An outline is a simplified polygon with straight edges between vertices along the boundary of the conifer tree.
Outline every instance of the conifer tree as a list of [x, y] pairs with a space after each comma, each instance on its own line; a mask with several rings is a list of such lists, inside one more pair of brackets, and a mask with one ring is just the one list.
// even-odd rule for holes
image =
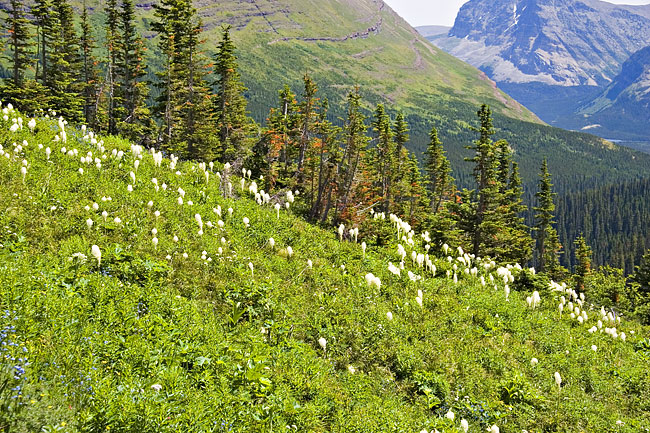
[[639, 285], [639, 294], [646, 298], [646, 302], [650, 302], [650, 249], [643, 256], [639, 265], [635, 267], [634, 273], [632, 276], [631, 281]]
[[119, 95], [120, 106], [114, 108], [115, 124], [115, 131], [126, 138], [141, 143], [150, 133], [153, 126], [146, 100], [148, 93], [148, 88], [143, 79], [146, 75], [146, 66], [144, 62], [144, 45], [141, 37], [137, 32], [135, 26], [135, 13], [133, 0], [123, 0], [118, 19], [117, 31], [120, 33], [114, 37], [118, 40], [114, 44], [116, 50], [115, 57], [115, 68], [112, 72], [114, 95]]
[[218, 138], [214, 133], [214, 104], [207, 80], [207, 72], [206, 58], [201, 48], [202, 41], [200, 38], [202, 26], [201, 21], [197, 17], [196, 9], [190, 6], [186, 36], [182, 41], [181, 48], [185, 52], [184, 63], [187, 74], [183, 85], [180, 115], [182, 120], [179, 132], [179, 139], [184, 139], [187, 143], [187, 151], [189, 157], [206, 161], [215, 160], [218, 156]]
[[217, 48], [214, 72], [217, 76], [216, 85], [217, 89], [216, 98], [216, 109], [217, 129], [220, 142], [220, 161], [232, 160], [236, 155], [242, 155], [248, 152], [248, 138], [251, 128], [251, 122], [247, 115], [247, 102], [244, 96], [246, 89], [241, 80], [235, 52], [236, 48], [230, 36], [231, 26], [225, 26], [222, 30], [222, 39]]
[[317, 87], [315, 83], [309, 75], [305, 74], [303, 78], [304, 89], [302, 94], [303, 100], [300, 105], [301, 118], [299, 151], [296, 174], [298, 178], [298, 184], [302, 183], [304, 159], [307, 154], [312, 143], [313, 130], [318, 116], [318, 100], [316, 97]]
[[86, 5], [84, 2], [81, 18], [81, 49], [83, 70], [82, 71], [84, 104], [83, 105], [83, 111], [85, 122], [94, 130], [97, 126], [98, 96], [99, 74], [96, 60], [93, 54], [95, 47], [95, 42], [93, 38]]
[[340, 127], [335, 126], [327, 120], [327, 112], [329, 107], [328, 100], [326, 99], [322, 102], [318, 123], [317, 122], [318, 146], [314, 148], [317, 164], [315, 171], [317, 170], [316, 183], [316, 191], [310, 213], [310, 219], [314, 221], [318, 221], [324, 213], [325, 208], [329, 210], [333, 192], [336, 187], [336, 177], [337, 165], [341, 155], [341, 149], [339, 143], [339, 137], [342, 131]]
[[8, 34], [7, 44], [9, 48], [8, 60], [11, 66], [11, 78], [4, 82], [0, 91], [0, 96], [4, 101], [9, 102], [24, 111], [31, 113], [40, 108], [44, 108], [47, 102], [39, 85], [32, 79], [25, 75], [32, 65], [33, 44], [29, 27], [30, 23], [26, 16], [25, 8], [21, 0], [11, 0], [10, 9], [4, 23]]
[[390, 212], [391, 194], [391, 178], [394, 174], [395, 143], [393, 140], [393, 131], [391, 127], [391, 122], [383, 104], [378, 104], [371, 125], [375, 135], [375, 140], [376, 146], [370, 154], [371, 160], [369, 164], [374, 166], [375, 177], [374, 182], [376, 186], [376, 195], [381, 203], [379, 210], [386, 213]]
[[82, 82], [81, 78], [82, 64], [80, 53], [79, 39], [76, 33], [73, 9], [67, 0], [52, 0], [52, 6], [51, 13], [54, 13], [54, 17], [51, 21], [53, 42], [50, 42], [51, 51], [56, 59], [56, 62], [48, 61], [52, 67], [49, 73], [49, 81], [46, 85], [50, 88], [52, 95], [52, 107], [69, 121], [79, 121], [82, 117], [83, 100], [82, 93]]
[[436, 214], [442, 210], [442, 206], [445, 201], [449, 200], [455, 190], [454, 181], [451, 175], [451, 169], [449, 161], [446, 157], [442, 142], [439, 140], [437, 129], [432, 127], [429, 144], [425, 152], [426, 160], [425, 165], [426, 181], [426, 185], [429, 195], [431, 212]]
[[201, 48], [201, 25], [197, 17], [196, 10], [188, 0], [162, 0], [155, 8], [156, 20], [152, 26], [159, 36], [159, 46], [164, 55], [164, 63], [163, 70], [157, 74], [158, 80], [156, 84], [160, 91], [157, 101], [156, 111], [161, 120], [160, 131], [157, 139], [165, 149], [185, 157], [212, 160], [217, 154], [215, 135], [209, 131], [214, 124], [214, 113], [208, 87], [205, 80], [206, 68], [204, 57]]
[[[47, 32], [50, 26], [50, 14], [49, 14], [51, 6], [50, 0], [35, 0], [31, 10], [32, 14], [34, 17], [37, 33], [37, 41], [38, 47], [37, 56], [36, 79], [40, 79], [43, 85], [48, 82], [47, 72], [48, 68], [47, 63]], [[39, 65], [40, 67], [40, 76], [39, 73]]]
[[301, 137], [301, 118], [296, 96], [287, 84], [278, 93], [278, 106], [272, 109], [267, 120], [268, 128], [266, 134], [269, 145], [269, 163], [270, 169], [267, 175], [267, 183], [269, 188], [276, 187], [295, 187], [293, 176], [298, 155], [299, 144]]
[[9, 34], [8, 44], [10, 48], [10, 53], [9, 57], [12, 71], [11, 82], [13, 86], [17, 91], [22, 87], [25, 80], [25, 73], [32, 62], [32, 48], [31, 35], [29, 29], [30, 21], [26, 18], [26, 14], [23, 3], [19, 0], [11, 0], [10, 3], [11, 8], [8, 12], [5, 24], [7, 30]]
[[[347, 211], [358, 168], [369, 140], [366, 133], [365, 117], [361, 110], [361, 98], [358, 86], [354, 91], [350, 92], [347, 99], [348, 105], [347, 112], [347, 116], [344, 128], [345, 144], [345, 149], [339, 163], [338, 172], [339, 176], [337, 182], [337, 187], [339, 191], [339, 196], [337, 200], [335, 222], [338, 223]], [[326, 220], [329, 209], [329, 206], [325, 211], [322, 220]]]
[[507, 156], [508, 165], [512, 166], [503, 194], [503, 201], [502, 208], [498, 211], [503, 221], [503, 225], [497, 234], [495, 242], [499, 251], [498, 256], [506, 262], [525, 263], [530, 259], [532, 252], [532, 240], [529, 233], [529, 229], [525, 224], [523, 215], [527, 210], [527, 206], [522, 202], [523, 191], [522, 184], [519, 172], [518, 164], [514, 161], [510, 164], [510, 157]]
[[583, 235], [581, 234], [574, 242], [575, 247], [576, 265], [574, 275], [575, 287], [577, 291], [583, 292], [585, 288], [585, 284], [586, 278], [591, 271], [591, 257], [592, 253], [591, 249], [587, 244]]
[[484, 104], [478, 112], [480, 127], [476, 130], [479, 134], [479, 139], [471, 146], [466, 147], [475, 151], [475, 156], [466, 160], [475, 163], [473, 172], [477, 187], [477, 191], [471, 196], [477, 200], [476, 215], [472, 219], [473, 230], [470, 234], [473, 254], [479, 256], [490, 251], [485, 248], [485, 242], [495, 236], [501, 225], [497, 211], [497, 207], [501, 203], [500, 194], [500, 185], [497, 178], [497, 168], [496, 149], [491, 137], [495, 133], [492, 121], [490, 108]]
[[[413, 179], [412, 168], [412, 160], [415, 156], [409, 154], [409, 151], [405, 147], [410, 138], [409, 133], [409, 126], [404, 115], [401, 111], [396, 114], [392, 127], [394, 146], [394, 155], [391, 156], [391, 165], [389, 175], [389, 186], [388, 191], [398, 207], [403, 196], [407, 203], [412, 204], [410, 192], [412, 188], [407, 188], [408, 191], [400, 191], [402, 185], [406, 180], [406, 185], [410, 185], [409, 179]], [[417, 175], [422, 177], [418, 166]], [[423, 185], [421, 178], [419, 186]], [[411, 209], [410, 204], [407, 208]]]
[[117, 0], [107, 0], [106, 6], [104, 10], [106, 15], [106, 43], [107, 53], [106, 76], [105, 84], [107, 87], [107, 121], [107, 134], [116, 134], [118, 117], [116, 111], [121, 104], [117, 79], [118, 60], [121, 42], [119, 31], [119, 13]]
[[556, 195], [552, 189], [551, 176], [548, 170], [548, 166], [546, 158], [544, 158], [541, 168], [539, 187], [538, 191], [535, 195], [538, 201], [538, 206], [533, 208], [535, 212], [535, 223], [534, 230], [536, 242], [536, 257], [537, 269], [541, 272], [546, 272], [553, 276], [559, 268], [559, 245], [557, 233], [554, 227], [555, 208], [554, 199]]

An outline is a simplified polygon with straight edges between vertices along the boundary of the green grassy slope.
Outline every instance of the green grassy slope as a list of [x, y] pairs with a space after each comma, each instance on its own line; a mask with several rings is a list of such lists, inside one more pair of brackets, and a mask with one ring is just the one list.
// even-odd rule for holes
[[[460, 420], [466, 418], [473, 433], [497, 424], [501, 431], [638, 432], [648, 428], [650, 393], [648, 329], [625, 319], [588, 333], [600, 318], [599, 307], [584, 306], [589, 318], [583, 325], [569, 317], [569, 304], [561, 316], [557, 305], [562, 294], [540, 281], [541, 306], [533, 310], [525, 301], [535, 288], [522, 285], [518, 275], [507, 298], [502, 274], [521, 272], [498, 270], [487, 261], [448, 257], [437, 244], [429, 250], [435, 274], [411, 261], [411, 253], [426, 254], [426, 241], [418, 233], [398, 241], [395, 223], [379, 219], [360, 229], [359, 244], [308, 224], [293, 214], [302, 207], [300, 195], [287, 211], [284, 193], [261, 206], [251, 198], [247, 179], [242, 193], [239, 167], [227, 176], [223, 166], [205, 170], [193, 162], [173, 164], [165, 158], [158, 167], [149, 152], [139, 159], [130, 144], [110, 137], [93, 139], [78, 129], [66, 127], [67, 142], [55, 139], [61, 128], [51, 119], [37, 119], [34, 133], [27, 128], [9, 131], [18, 114], [9, 111], [0, 124], [0, 354], [3, 358], [0, 383], [0, 429], [18, 432], [46, 431], [83, 432], [265, 432], [276, 431], [341, 432], [461, 432]], [[388, 262], [399, 264], [398, 242], [405, 247], [404, 269], [399, 277], [388, 271]], [[366, 284], [368, 272], [380, 278], [381, 286]], [[616, 326], [620, 338], [614, 339], [603, 329]], [[376, 244], [375, 233], [388, 233], [381, 246]], [[559, 389], [552, 378], [557, 370], [563, 379]], [[92, 254], [93, 244], [101, 250], [101, 263]], [[204, 225], [200, 235], [197, 213]]]

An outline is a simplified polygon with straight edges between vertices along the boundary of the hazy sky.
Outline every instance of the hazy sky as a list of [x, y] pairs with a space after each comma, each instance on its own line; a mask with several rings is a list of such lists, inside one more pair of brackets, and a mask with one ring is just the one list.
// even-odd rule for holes
[[[384, 0], [387, 4], [409, 22], [412, 26], [431, 25], [443, 25], [452, 26], [459, 8], [468, 0]], [[606, 0], [611, 3], [624, 4], [633, 4], [637, 5], [644, 4], [650, 4], [650, 0]]]

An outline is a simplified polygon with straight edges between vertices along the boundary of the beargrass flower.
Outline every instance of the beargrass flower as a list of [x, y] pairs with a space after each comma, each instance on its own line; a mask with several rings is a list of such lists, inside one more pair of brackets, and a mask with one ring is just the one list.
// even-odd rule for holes
[[96, 245], [92, 245], [91, 250], [92, 255], [96, 258], [98, 262], [98, 266], [100, 266], [101, 262], [101, 256], [102, 256], [100, 248]]

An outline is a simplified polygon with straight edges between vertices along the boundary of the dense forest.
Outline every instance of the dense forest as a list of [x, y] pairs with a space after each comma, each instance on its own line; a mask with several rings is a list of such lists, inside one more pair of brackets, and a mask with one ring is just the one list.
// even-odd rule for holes
[[[597, 183], [580, 175], [578, 170], [553, 189], [546, 159], [542, 162], [540, 191], [535, 184], [523, 184], [515, 157], [516, 147], [507, 141], [526, 134], [500, 116], [501, 127], [495, 128], [491, 110], [484, 105], [478, 113], [478, 124], [466, 118], [462, 138], [471, 156], [453, 172], [437, 130], [449, 126], [445, 119], [437, 125], [409, 124], [407, 115], [380, 103], [370, 110], [364, 103], [358, 88], [349, 93], [346, 102], [333, 108], [307, 73], [298, 97], [287, 84], [279, 93], [262, 126], [250, 116], [245, 86], [240, 75], [235, 46], [227, 26], [213, 56], [206, 54], [201, 40], [202, 24], [190, 1], [166, 0], [154, 6], [156, 19], [151, 25], [161, 57], [158, 69], [153, 75], [146, 64], [145, 44], [137, 29], [133, 1], [108, 1], [104, 10], [106, 21], [100, 38], [106, 42], [106, 55], [98, 57], [95, 36], [85, 7], [77, 21], [71, 6], [64, 0], [39, 0], [29, 9], [20, 0], [13, 0], [4, 22], [8, 32], [6, 48], [11, 67], [0, 91], [2, 99], [29, 113], [52, 111], [74, 122], [85, 122], [92, 130], [119, 136], [182, 158], [233, 163], [234, 167], [248, 167], [262, 195], [297, 189], [306, 196], [304, 214], [318, 224], [361, 224], [378, 215], [399, 214], [415, 227], [426, 229], [440, 243], [453, 242], [478, 255], [487, 255], [509, 262], [530, 263], [544, 269], [544, 255], [553, 252], [546, 261], [573, 268], [577, 263], [574, 240], [583, 235], [594, 250], [594, 264], [620, 266], [628, 275], [639, 262], [649, 242], [636, 222], [647, 216], [642, 181], [628, 182], [616, 187], [583, 192]], [[599, 164], [612, 168], [602, 179], [612, 183], [617, 164], [604, 149], [601, 156], [596, 148], [591, 151]], [[430, 141], [425, 149], [410, 144], [410, 128], [431, 130]], [[544, 143], [544, 131], [540, 125], [535, 142]], [[331, 110], [345, 116], [333, 118]], [[556, 223], [554, 201], [558, 202]]]

